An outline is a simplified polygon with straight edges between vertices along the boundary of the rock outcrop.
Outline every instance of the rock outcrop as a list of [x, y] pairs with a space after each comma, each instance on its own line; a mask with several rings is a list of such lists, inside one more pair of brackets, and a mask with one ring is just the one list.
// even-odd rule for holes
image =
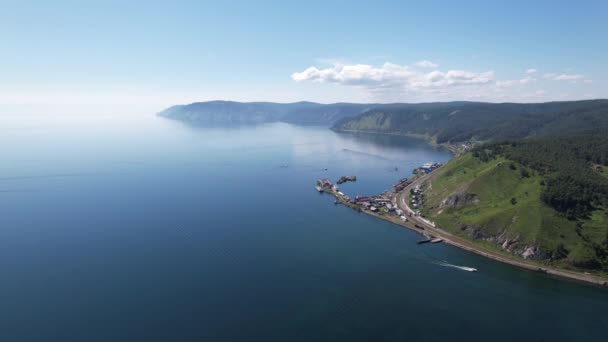
[[463, 192], [451, 195], [445, 199], [441, 203], [440, 208], [448, 207], [457, 208], [462, 207], [469, 204], [475, 205], [479, 204], [479, 199], [477, 195]]

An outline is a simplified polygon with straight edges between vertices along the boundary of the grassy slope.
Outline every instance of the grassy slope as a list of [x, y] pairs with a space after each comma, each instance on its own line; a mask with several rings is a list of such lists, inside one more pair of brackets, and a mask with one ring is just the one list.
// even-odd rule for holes
[[[439, 170], [426, 191], [425, 214], [438, 224], [442, 228], [462, 236], [466, 235], [460, 228], [464, 226], [473, 226], [492, 236], [498, 236], [505, 232], [508, 239], [517, 237], [521, 245], [537, 245], [546, 251], [552, 251], [561, 243], [570, 253], [569, 258], [582, 258], [592, 242], [601, 243], [606, 237], [608, 226], [608, 218], [604, 211], [596, 211], [589, 220], [582, 221], [583, 226], [582, 235], [577, 234], [576, 222], [565, 219], [543, 203], [540, 199], [542, 189], [540, 177], [530, 170], [530, 177], [522, 177], [521, 172], [522, 166], [504, 159], [492, 160], [488, 162], [481, 162], [469, 153], [455, 159]], [[442, 208], [440, 203], [452, 194], [461, 192], [478, 195], [479, 201], [478, 205], [470, 204], [457, 208], [452, 207]], [[511, 163], [516, 167], [515, 171], [510, 167]], [[511, 198], [518, 200], [512, 205]]]

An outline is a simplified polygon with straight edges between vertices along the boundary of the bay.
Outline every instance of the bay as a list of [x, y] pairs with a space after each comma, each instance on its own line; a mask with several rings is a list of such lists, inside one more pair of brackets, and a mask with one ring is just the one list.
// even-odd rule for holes
[[[338, 134], [324, 127], [295, 126], [283, 123], [231, 128], [195, 128], [156, 116], [112, 115], [7, 115], [0, 117], [0, 299], [0, 339], [7, 341], [156, 341], [179, 340], [230, 341], [440, 341], [448, 340], [510, 341], [521, 338], [556, 341], [603, 340], [608, 327], [608, 294], [607, 290], [517, 269], [441, 244], [416, 245], [418, 234], [333, 204], [333, 198], [318, 194], [313, 187], [316, 179], [356, 174], [358, 182], [342, 184], [342, 191], [351, 196], [381, 193], [424, 162], [446, 162], [451, 155], [415, 139], [393, 136]], [[440, 266], [441, 262], [477, 268], [476, 274]]]

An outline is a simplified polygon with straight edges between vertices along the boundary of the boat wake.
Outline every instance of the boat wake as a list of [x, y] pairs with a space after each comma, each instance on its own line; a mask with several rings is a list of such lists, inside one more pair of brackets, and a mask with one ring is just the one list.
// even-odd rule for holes
[[437, 262], [436, 264], [441, 266], [454, 268], [459, 269], [465, 271], [471, 272], [475, 272], [478, 270], [475, 268], [471, 267], [461, 266], [450, 264], [446, 262]]
[[379, 159], [384, 160], [392, 160], [388, 158], [378, 154], [376, 154], [365, 152], [354, 150], [353, 150], [346, 148], [341, 149], [345, 152], [353, 154], [365, 156]]

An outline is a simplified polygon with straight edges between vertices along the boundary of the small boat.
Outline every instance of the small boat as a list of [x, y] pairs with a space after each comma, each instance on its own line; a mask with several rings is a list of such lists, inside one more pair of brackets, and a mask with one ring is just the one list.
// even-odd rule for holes
[[319, 186], [315, 186], [315, 189], [319, 192], [323, 192], [323, 189]]
[[453, 265], [446, 262], [439, 262], [438, 265], [448, 267], [454, 268], [469, 272], [477, 272], [477, 270], [476, 268], [463, 266]]
[[436, 238], [432, 240], [431, 239], [431, 243], [439, 243], [443, 241], [444, 240], [440, 238]]
[[431, 239], [426, 239], [422, 240], [419, 240], [418, 239], [417, 244], [421, 244], [428, 243], [432, 241]]

